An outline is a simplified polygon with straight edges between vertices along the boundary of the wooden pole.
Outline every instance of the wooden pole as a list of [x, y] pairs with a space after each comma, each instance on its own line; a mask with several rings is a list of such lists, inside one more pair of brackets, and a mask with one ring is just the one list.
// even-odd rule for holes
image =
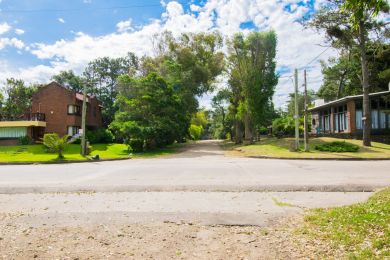
[[86, 113], [87, 107], [86, 103], [87, 93], [86, 88], [87, 82], [85, 82], [83, 88], [83, 96], [82, 115], [82, 129], [81, 148], [81, 154], [82, 156], [86, 156], [87, 147], [86, 146]]
[[309, 151], [308, 128], [308, 104], [307, 87], [307, 83], [306, 72], [306, 68], [304, 71], [304, 146], [305, 152], [307, 152]]
[[295, 150], [298, 151], [299, 149], [299, 119], [298, 102], [298, 71], [299, 70], [295, 69], [295, 90], [295, 117], [294, 115], [295, 121]]

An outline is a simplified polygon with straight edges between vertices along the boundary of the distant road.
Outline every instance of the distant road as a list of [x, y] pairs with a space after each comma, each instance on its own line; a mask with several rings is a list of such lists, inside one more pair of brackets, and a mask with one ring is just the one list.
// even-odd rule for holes
[[390, 185], [390, 161], [321, 161], [256, 159], [248, 158], [226, 157], [220, 149], [217, 141], [202, 141], [189, 147], [181, 153], [169, 157], [150, 159], [136, 159], [120, 161], [44, 165], [34, 165], [0, 166], [0, 193], [63, 192], [86, 191], [109, 192], [176, 191], [273, 191], [277, 192], [290, 191], [371, 191], [375, 189]]

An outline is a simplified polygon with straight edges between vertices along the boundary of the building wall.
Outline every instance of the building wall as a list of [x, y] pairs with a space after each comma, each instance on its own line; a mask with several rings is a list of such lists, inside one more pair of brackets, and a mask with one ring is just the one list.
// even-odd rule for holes
[[[82, 107], [82, 101], [76, 99], [75, 93], [63, 87], [57, 83], [53, 82], [46, 86], [42, 87], [33, 95], [31, 112], [36, 113], [34, 112], [44, 113], [47, 125], [45, 129], [45, 133], [57, 133], [61, 136], [66, 135], [68, 126], [76, 126], [81, 127], [81, 115], [68, 115], [68, 105], [77, 105]], [[87, 125], [90, 125], [94, 127], [102, 127], [101, 113], [98, 106], [98, 102], [95, 98], [91, 98], [90, 101], [91, 102], [89, 112], [87, 110]], [[93, 113], [93, 109], [97, 109], [95, 117]]]

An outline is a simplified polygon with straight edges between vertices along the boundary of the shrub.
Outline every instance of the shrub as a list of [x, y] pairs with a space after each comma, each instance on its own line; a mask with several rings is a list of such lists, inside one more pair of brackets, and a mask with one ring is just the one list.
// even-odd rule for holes
[[101, 128], [95, 130], [89, 131], [86, 132], [86, 137], [89, 142], [93, 144], [96, 143], [110, 143], [113, 141], [114, 137], [112, 133], [107, 129]]
[[[274, 135], [278, 137], [287, 136], [294, 136], [295, 134], [295, 120], [293, 117], [289, 116], [285, 116], [285, 117], [278, 118], [273, 121], [272, 126], [272, 131]], [[304, 131], [304, 119], [302, 116], [299, 120], [299, 134], [302, 135]], [[308, 120], [308, 129], [309, 133], [311, 131], [311, 127], [310, 120]]]
[[267, 135], [268, 133], [268, 129], [267, 128], [262, 126], [263, 127], [258, 128], [260, 129], [258, 130], [260, 135]]
[[356, 152], [359, 150], [359, 146], [354, 144], [348, 143], [344, 141], [334, 141], [334, 142], [316, 145], [315, 148], [316, 150], [330, 152]]
[[203, 127], [201, 126], [196, 125], [192, 124], [191, 123], [189, 130], [190, 137], [194, 140], [199, 140], [202, 135], [203, 131]]
[[32, 144], [32, 139], [28, 136], [22, 136], [24, 137], [20, 137], [19, 140], [19, 144], [22, 145], [27, 145]]
[[128, 141], [129, 149], [130, 151], [138, 153], [136, 152], [143, 152], [144, 148], [144, 141], [140, 139], [131, 139]]
[[58, 154], [58, 158], [61, 159], [63, 159], [64, 158], [63, 153], [68, 143], [67, 144], [68, 135], [66, 135], [61, 138], [60, 138], [58, 134], [54, 133], [50, 134], [45, 134], [43, 138], [43, 143], [49, 152], [56, 153]]

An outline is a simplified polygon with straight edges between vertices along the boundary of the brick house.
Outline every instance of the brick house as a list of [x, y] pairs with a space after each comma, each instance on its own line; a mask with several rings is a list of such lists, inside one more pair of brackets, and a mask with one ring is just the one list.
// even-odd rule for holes
[[[81, 114], [83, 99], [83, 95], [67, 89], [54, 81], [46, 86], [41, 87], [32, 95], [32, 105], [30, 110], [21, 121], [0, 121], [0, 144], [17, 144], [20, 137], [28, 135], [35, 141], [43, 137], [44, 133], [56, 133], [62, 136], [67, 134], [71, 136], [77, 134], [81, 128]], [[101, 107], [96, 97], [87, 96], [87, 110], [86, 123], [87, 129], [96, 129], [102, 127], [102, 122]]]
[[[326, 103], [318, 104], [314, 108], [308, 109], [312, 116], [312, 135], [326, 135], [347, 138], [355, 138], [359, 139], [362, 137], [363, 129], [363, 118], [362, 107], [363, 95], [358, 95], [354, 96], [349, 96]], [[371, 115], [372, 127], [372, 136], [374, 140], [386, 142], [390, 142], [390, 91], [382, 91], [384, 92], [371, 93], [370, 96]]]

